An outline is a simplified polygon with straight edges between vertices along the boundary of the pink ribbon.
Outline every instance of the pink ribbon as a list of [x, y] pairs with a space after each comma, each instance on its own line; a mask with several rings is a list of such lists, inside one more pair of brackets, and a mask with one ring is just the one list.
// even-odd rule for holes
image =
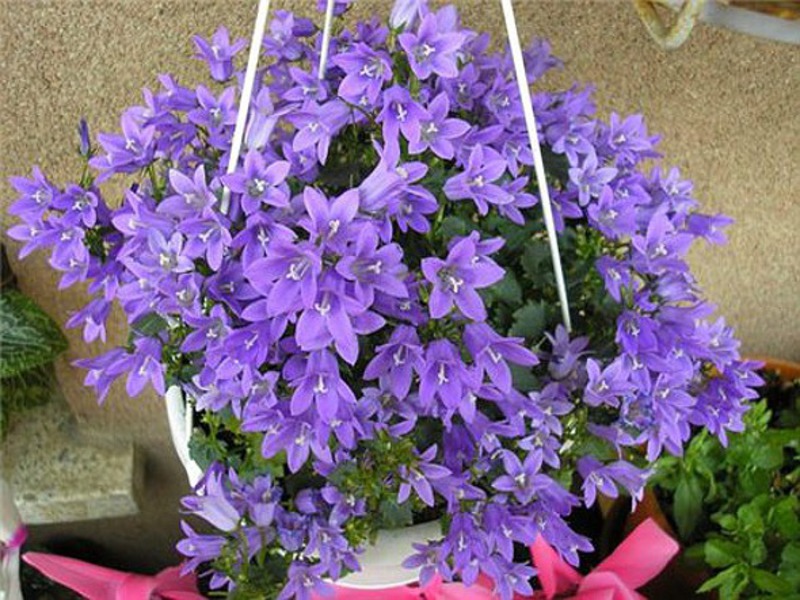
[[[632, 532], [618, 547], [615, 551], [591, 572], [583, 576], [566, 563], [550, 545], [539, 535], [531, 549], [532, 557], [543, 589], [531, 597], [515, 596], [515, 600], [551, 600], [555, 598], [573, 598], [577, 600], [645, 600], [636, 590], [660, 573], [679, 550], [678, 544], [658, 527], [652, 519], [647, 519]], [[337, 586], [333, 600], [497, 600], [491, 589], [491, 582], [484, 578], [479, 579], [476, 585], [467, 587], [459, 583], [445, 583], [438, 577], [425, 587], [406, 586], [379, 590], [356, 590]], [[320, 596], [314, 596], [314, 600], [325, 600]]]
[[118, 571], [70, 558], [40, 553], [28, 552], [23, 555], [23, 560], [46, 576], [91, 600], [200, 600], [204, 598], [197, 589], [195, 575], [180, 576], [180, 567], [167, 568], [154, 576], [146, 576]]
[[[647, 519], [632, 532], [613, 553], [585, 577], [569, 566], [540, 535], [530, 550], [543, 590], [531, 597], [515, 596], [515, 600], [551, 600], [556, 597], [580, 600], [644, 600], [642, 596], [635, 591], [660, 573], [679, 550], [678, 544], [658, 527], [652, 519]], [[203, 598], [197, 590], [195, 576], [181, 576], [179, 567], [169, 568], [152, 577], [122, 572], [63, 557], [38, 553], [26, 553], [22, 558], [47, 576], [92, 600], [198, 600]], [[480, 578], [475, 586], [467, 587], [460, 583], [447, 583], [437, 576], [427, 586], [404, 586], [375, 590], [361, 590], [334, 586], [334, 595], [325, 597], [314, 595], [312, 600], [449, 600], [496, 600], [487, 578]]]
[[539, 593], [548, 600], [556, 597], [586, 600], [641, 600], [645, 598], [635, 591], [661, 572], [679, 550], [679, 545], [672, 538], [662, 531], [652, 519], [647, 519], [634, 530], [617, 548], [613, 553], [584, 577], [566, 563], [541, 537], [537, 538], [532, 548], [533, 559], [543, 591]]
[[28, 530], [24, 524], [20, 524], [15, 530], [10, 539], [6, 542], [0, 541], [0, 563], [9, 555], [23, 546], [28, 536]]

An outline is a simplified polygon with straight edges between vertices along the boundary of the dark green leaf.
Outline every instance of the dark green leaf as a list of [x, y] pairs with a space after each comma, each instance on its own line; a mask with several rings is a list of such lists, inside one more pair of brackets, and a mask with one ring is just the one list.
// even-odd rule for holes
[[783, 445], [779, 440], [773, 439], [767, 439], [764, 443], [752, 450], [751, 459], [754, 466], [767, 470], [772, 470], [781, 466], [783, 462]]
[[755, 568], [750, 569], [750, 578], [754, 585], [760, 589], [767, 592], [778, 595], [784, 595], [792, 592], [792, 585], [781, 577], [766, 570]]
[[52, 362], [59, 353], [67, 348], [66, 338], [53, 320], [31, 300], [18, 291], [11, 289], [0, 294], [0, 351], [0, 378], [15, 377], [35, 368]]
[[736, 562], [739, 556], [739, 549], [736, 544], [728, 540], [717, 538], [706, 541], [704, 548], [704, 553], [705, 559], [708, 564], [716, 569], [727, 567]]
[[508, 334], [514, 336], [523, 337], [530, 341], [537, 341], [543, 334], [546, 324], [546, 309], [543, 303], [530, 302], [515, 312], [513, 316], [514, 322]]
[[156, 313], [148, 313], [139, 318], [132, 326], [133, 330], [142, 336], [149, 337], [154, 336], [167, 328], [168, 325], [165, 319]]
[[701, 587], [696, 591], [699, 593], [706, 593], [727, 583], [735, 580], [740, 577], [739, 571], [734, 566], [721, 572], [704, 582]]
[[463, 218], [456, 216], [447, 216], [442, 220], [439, 231], [443, 239], [450, 239], [454, 237], [467, 235], [471, 229], [470, 224]]
[[400, 504], [393, 498], [385, 498], [381, 501], [380, 508], [380, 514], [382, 527], [386, 529], [393, 529], [407, 526], [413, 522], [413, 515], [410, 501]]
[[522, 302], [522, 290], [518, 282], [512, 272], [507, 271], [505, 277], [496, 285], [489, 288], [496, 297], [507, 304], [514, 306], [519, 306]]
[[681, 539], [688, 539], [694, 531], [703, 513], [703, 503], [704, 493], [699, 480], [695, 475], [687, 474], [678, 484], [675, 492], [674, 501], [674, 515]]
[[800, 591], [800, 542], [792, 542], [785, 546], [781, 555], [781, 560], [779, 572], [780, 576], [791, 583], [797, 591]]

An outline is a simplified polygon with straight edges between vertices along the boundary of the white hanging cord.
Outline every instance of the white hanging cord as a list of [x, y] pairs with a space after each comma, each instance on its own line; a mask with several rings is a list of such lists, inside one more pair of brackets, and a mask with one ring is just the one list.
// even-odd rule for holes
[[534, 165], [541, 198], [541, 202], [548, 238], [564, 326], [570, 331], [571, 325], [567, 293], [560, 256], [548, 185], [546, 179], [541, 149], [538, 139], [537, 130], [521, 47], [511, 0], [501, 0], [512, 58], [514, 65], [525, 120], [534, 160]]
[[324, 22], [322, 42], [320, 56], [320, 60], [318, 72], [318, 79], [323, 80], [325, 76], [329, 51], [333, 16], [335, 4], [335, 0], [327, 0]]
[[[229, 161], [227, 169], [228, 174], [233, 173], [237, 168], [242, 146], [247, 118], [251, 100], [255, 77], [265, 31], [266, 22], [269, 10], [270, 0], [259, 0], [258, 12], [251, 42], [248, 60], [242, 92], [239, 105]], [[223, 195], [220, 209], [223, 214], [227, 214], [230, 206], [230, 191], [226, 186], [223, 190]]]

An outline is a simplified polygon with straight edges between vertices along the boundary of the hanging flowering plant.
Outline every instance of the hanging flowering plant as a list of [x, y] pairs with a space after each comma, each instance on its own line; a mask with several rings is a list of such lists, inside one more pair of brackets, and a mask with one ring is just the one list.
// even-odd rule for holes
[[[375, 20], [347, 29], [337, 23], [326, 76], [317, 79], [321, 31], [309, 20], [278, 10], [262, 49], [270, 65], [258, 72], [241, 165], [226, 175], [242, 75], [233, 62], [242, 46], [221, 29], [209, 41], [195, 38], [199, 57], [208, 63], [214, 84], [188, 88], [163, 74], [159, 92], [144, 91], [144, 103], [123, 113], [120, 134], [99, 134], [96, 149], [83, 128], [80, 149], [89, 167], [78, 183], [57, 188], [37, 168], [30, 179], [11, 180], [21, 197], [10, 210], [22, 220], [9, 234], [24, 243], [22, 255], [40, 247], [52, 247], [51, 265], [63, 273], [61, 287], [88, 280], [93, 299], [69, 320], [89, 341], [102, 338], [113, 300], [121, 304], [131, 328], [126, 345], [78, 362], [102, 400], [118, 377], [134, 397], [149, 383], [162, 395], [168, 385], [179, 385], [201, 417], [192, 450], [207, 472], [184, 508], [210, 523], [216, 531], [199, 534], [187, 523], [180, 547], [189, 567], [209, 570], [212, 588], [228, 587], [242, 597], [306, 598], [330, 590], [327, 582], [359, 568], [358, 552], [379, 530], [439, 518], [443, 537], [420, 546], [407, 561], [426, 581], [435, 574], [471, 585], [483, 574], [502, 600], [530, 592], [534, 570], [513, 551], [541, 536], [573, 565], [592, 545], [568, 524], [572, 509], [623, 491], [638, 499], [653, 461], [665, 451], [678, 455], [697, 426], [721, 437], [740, 428], [756, 379], [724, 320], [712, 321], [684, 257], [697, 237], [720, 244], [729, 218], [698, 213], [691, 186], [676, 170], [644, 172], [642, 163], [659, 157], [640, 115], [597, 120], [590, 90], [583, 88], [533, 94], [574, 321], [572, 333], [560, 324], [557, 296], [519, 95], [508, 53], [489, 51], [489, 36], [463, 28], [452, 5], [434, 12], [421, 1], [397, 3], [388, 27]], [[537, 41], [525, 54], [529, 84], [561, 64]], [[98, 185], [110, 177], [135, 176], [120, 202], [107, 202]]]

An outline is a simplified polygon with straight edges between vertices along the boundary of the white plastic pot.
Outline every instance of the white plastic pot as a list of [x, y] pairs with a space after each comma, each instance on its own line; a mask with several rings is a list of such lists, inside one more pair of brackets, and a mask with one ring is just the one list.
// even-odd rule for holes
[[194, 426], [194, 413], [193, 409], [180, 387], [172, 386], [166, 391], [165, 398], [166, 410], [173, 444], [179, 459], [183, 466], [191, 487], [195, 487], [202, 477], [203, 472], [199, 465], [190, 457], [189, 444]]
[[[0, 475], [0, 543], [7, 544], [13, 541], [21, 530], [22, 524], [21, 518], [14, 502], [13, 491], [10, 485]], [[4, 557], [0, 558], [0, 600], [23, 600], [20, 585], [19, 569], [20, 547], [7, 549]]]
[[400, 529], [380, 531], [375, 544], [368, 547], [358, 558], [363, 570], [351, 574], [335, 582], [337, 586], [351, 589], [376, 590], [412, 584], [419, 581], [420, 569], [409, 569], [402, 566], [402, 562], [415, 551], [412, 544], [418, 543], [422, 544], [432, 540], [441, 539], [441, 527], [438, 521], [429, 522]]
[[[413, 544], [422, 543], [441, 538], [441, 529], [438, 520], [400, 529], [379, 531], [375, 544], [368, 547], [358, 558], [363, 570], [351, 574], [337, 581], [335, 585], [346, 588], [368, 590], [403, 586], [419, 581], [419, 569], [408, 569], [402, 566], [402, 562], [414, 552]], [[202, 478], [203, 472], [197, 463], [191, 458], [188, 445], [194, 426], [194, 410], [179, 386], [170, 386], [165, 395], [165, 404], [173, 445], [186, 473], [190, 484], [193, 488]]]

